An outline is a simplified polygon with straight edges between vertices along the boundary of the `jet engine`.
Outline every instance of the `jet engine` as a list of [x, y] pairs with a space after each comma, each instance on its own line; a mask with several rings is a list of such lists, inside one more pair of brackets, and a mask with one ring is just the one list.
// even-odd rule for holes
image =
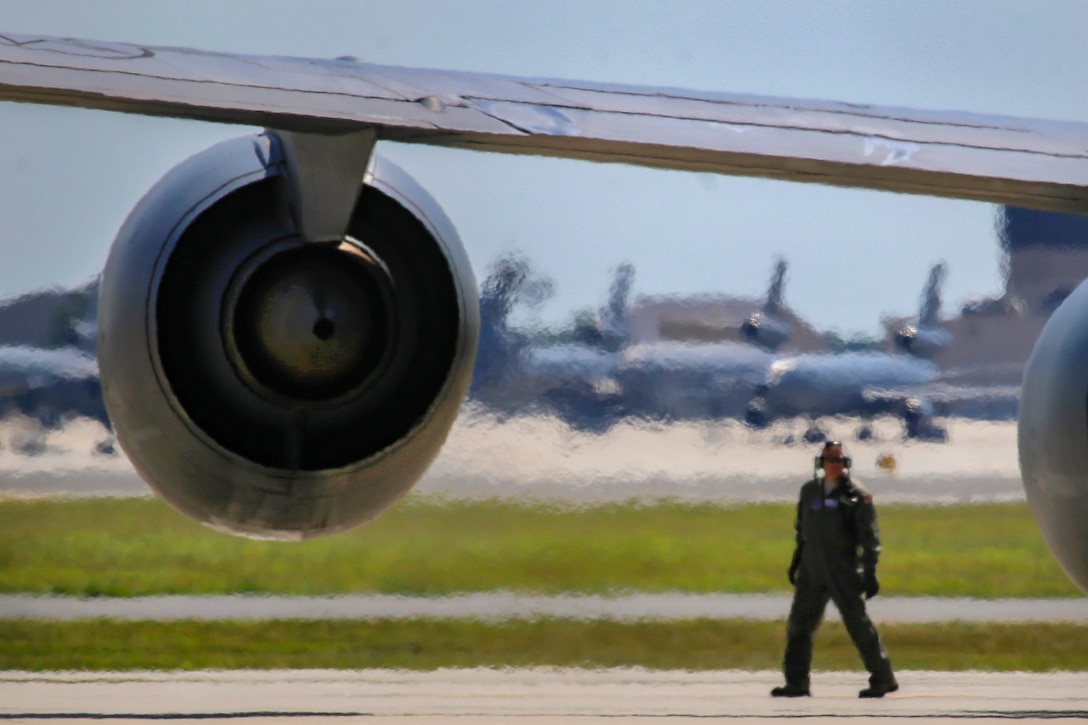
[[790, 326], [784, 321], [776, 318], [764, 312], [755, 312], [741, 325], [741, 332], [745, 340], [766, 350], [775, 351], [783, 344], [790, 339]]
[[[268, 538], [296, 539], [346, 530], [384, 511], [414, 485], [440, 450], [470, 383], [479, 325], [476, 285], [468, 261], [452, 225], [432, 199], [400, 169], [376, 156], [355, 201], [345, 206], [346, 231], [331, 242], [307, 238], [291, 191], [309, 177], [292, 176], [286, 141], [271, 132], [224, 142], [180, 164], [147, 193], [123, 225], [109, 255], [101, 283], [98, 350], [105, 400], [119, 441], [141, 476], [172, 506], [196, 520], [231, 533]], [[321, 223], [320, 212], [309, 210], [308, 224]]]
[[1037, 523], [1051, 551], [1068, 576], [1088, 594], [1088, 366], [1088, 283], [1082, 283], [1055, 311], [1042, 331], [1026, 367], [1021, 393], [1018, 427], [1018, 440], [1021, 471], [1027, 497]]
[[898, 329], [895, 334], [895, 343], [897, 350], [926, 359], [931, 359], [948, 348], [952, 340], [952, 336], [947, 330], [936, 328], [921, 328], [912, 324], [905, 324]]

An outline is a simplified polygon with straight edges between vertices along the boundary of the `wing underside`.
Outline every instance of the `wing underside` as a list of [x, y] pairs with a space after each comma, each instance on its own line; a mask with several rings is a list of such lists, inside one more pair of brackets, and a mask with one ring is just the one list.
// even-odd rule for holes
[[372, 127], [380, 139], [507, 153], [542, 155], [714, 173], [753, 176], [979, 200], [1052, 210], [1088, 213], [1088, 124], [944, 112], [930, 112], [816, 101], [391, 67], [349, 61], [246, 56], [108, 42], [0, 34], [0, 100], [49, 104], [231, 123], [310, 133], [337, 133]]

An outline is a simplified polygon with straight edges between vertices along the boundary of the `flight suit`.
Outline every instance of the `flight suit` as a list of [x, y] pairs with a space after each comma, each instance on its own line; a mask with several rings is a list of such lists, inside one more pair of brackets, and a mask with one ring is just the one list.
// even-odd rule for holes
[[870, 685], [877, 687], [892, 685], [895, 681], [890, 661], [876, 630], [866, 612], [864, 571], [874, 575], [880, 549], [878, 524], [872, 498], [864, 488], [844, 475], [830, 492], [825, 493], [823, 478], [815, 478], [802, 486], [795, 521], [796, 545], [790, 573], [796, 572], [795, 591], [787, 626], [787, 644], [783, 666], [787, 684], [808, 690], [813, 647], [813, 634], [820, 624], [829, 598], [836, 605], [846, 628], [870, 674]]

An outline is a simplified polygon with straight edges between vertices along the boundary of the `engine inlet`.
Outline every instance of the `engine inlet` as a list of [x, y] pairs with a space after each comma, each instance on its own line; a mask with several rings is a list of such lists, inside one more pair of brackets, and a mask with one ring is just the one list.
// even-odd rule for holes
[[372, 255], [347, 242], [337, 245], [305, 245], [280, 252], [243, 271], [232, 285], [223, 326], [226, 345], [240, 374], [261, 393], [309, 401], [333, 401], [357, 390], [381, 368], [394, 346], [393, 332], [396, 328], [389, 292], [392, 285], [385, 271]]

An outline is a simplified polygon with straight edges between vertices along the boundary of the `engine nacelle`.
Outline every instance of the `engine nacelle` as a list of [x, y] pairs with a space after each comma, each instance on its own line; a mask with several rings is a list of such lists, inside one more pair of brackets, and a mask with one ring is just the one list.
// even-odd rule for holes
[[1088, 593], [1088, 363], [1088, 283], [1082, 283], [1053, 314], [1041, 333], [1026, 367], [1020, 400], [1018, 430], [1020, 467], [1027, 497], [1037, 523], [1050, 549], [1065, 572], [1083, 590]]
[[745, 340], [773, 352], [790, 339], [791, 331], [788, 323], [764, 312], [755, 312], [741, 325], [741, 332]]
[[111, 250], [101, 283], [98, 351], [105, 398], [118, 439], [140, 475], [172, 506], [197, 520], [230, 533], [273, 538], [301, 538], [347, 530], [382, 512], [409, 490], [433, 461], [456, 417], [471, 378], [479, 323], [476, 287], [468, 260], [453, 228], [434, 200], [399, 169], [377, 157], [363, 187], [343, 241], [332, 243], [305, 242], [295, 224], [287, 187], [285, 162], [277, 137], [266, 134], [227, 141], [187, 160], [168, 173], [139, 203], [123, 226]]
[[946, 330], [938, 328], [921, 328], [912, 324], [905, 324], [895, 332], [895, 346], [901, 351], [921, 358], [932, 359], [948, 348], [952, 340], [952, 335]]

